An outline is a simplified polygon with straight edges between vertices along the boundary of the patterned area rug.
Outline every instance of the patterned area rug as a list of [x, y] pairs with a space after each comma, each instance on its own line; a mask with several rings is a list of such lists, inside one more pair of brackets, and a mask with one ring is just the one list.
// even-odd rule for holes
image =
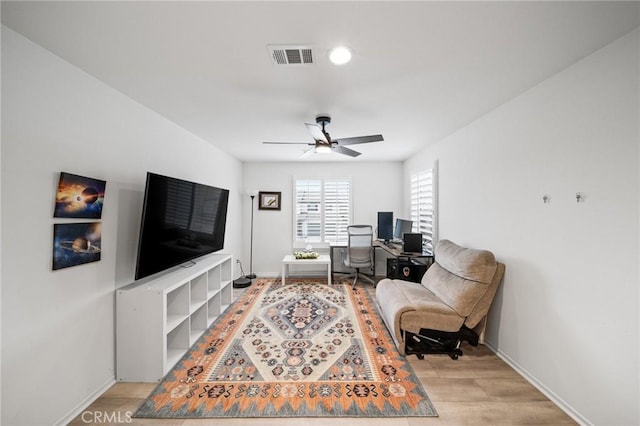
[[331, 286], [309, 279], [293, 279], [284, 287], [279, 280], [258, 279], [241, 297], [220, 316], [148, 397], [133, 417], [148, 418], [276, 417], [391, 417], [438, 416], [421, 384], [406, 359], [399, 355], [373, 301], [365, 290], [340, 283]]

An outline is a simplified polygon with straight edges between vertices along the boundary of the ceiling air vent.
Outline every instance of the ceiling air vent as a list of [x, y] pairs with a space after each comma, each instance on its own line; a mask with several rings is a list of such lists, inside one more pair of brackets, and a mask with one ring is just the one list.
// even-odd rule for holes
[[279, 65], [298, 65], [313, 64], [313, 56], [311, 47], [307, 46], [293, 46], [269, 45], [267, 47], [272, 60]]

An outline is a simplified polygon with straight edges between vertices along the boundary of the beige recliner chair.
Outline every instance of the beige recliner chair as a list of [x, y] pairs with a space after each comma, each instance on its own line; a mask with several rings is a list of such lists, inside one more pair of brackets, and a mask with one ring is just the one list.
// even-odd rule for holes
[[465, 248], [447, 240], [442, 240], [437, 243], [435, 250], [435, 262], [426, 272], [419, 284], [402, 280], [382, 279], [376, 287], [376, 296], [384, 320], [401, 355], [415, 354], [422, 359], [425, 353], [447, 353], [455, 360], [461, 354], [460, 345], [463, 340], [475, 346], [482, 341], [486, 322], [486, 317], [504, 272], [505, 266], [496, 260], [490, 251]]

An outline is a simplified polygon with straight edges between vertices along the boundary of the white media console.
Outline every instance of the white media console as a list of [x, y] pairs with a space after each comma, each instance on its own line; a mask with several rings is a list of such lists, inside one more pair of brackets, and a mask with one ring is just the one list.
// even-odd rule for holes
[[158, 277], [130, 284], [116, 291], [116, 376], [118, 381], [129, 382], [151, 382], [160, 381], [213, 322], [231, 303], [233, 298], [232, 273], [233, 269], [232, 256], [225, 254], [212, 254], [196, 260], [195, 265], [170, 271]]

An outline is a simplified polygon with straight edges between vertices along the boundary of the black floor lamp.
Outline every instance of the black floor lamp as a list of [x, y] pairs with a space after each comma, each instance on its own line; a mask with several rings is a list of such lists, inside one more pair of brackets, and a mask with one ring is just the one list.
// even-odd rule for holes
[[252, 280], [256, 278], [256, 276], [253, 272], [252, 260], [253, 244], [253, 227], [254, 203], [255, 193], [250, 193], [251, 201], [251, 217], [250, 240], [250, 274], [245, 275], [240, 263], [240, 267], [243, 274], [240, 278], [233, 281], [233, 288], [244, 288], [249, 286], [252, 284]]
[[255, 192], [250, 195], [251, 199], [251, 218], [250, 241], [250, 274], [246, 277], [250, 279], [255, 279], [256, 275], [253, 271], [252, 257], [253, 249], [253, 239], [254, 217], [254, 204]]

